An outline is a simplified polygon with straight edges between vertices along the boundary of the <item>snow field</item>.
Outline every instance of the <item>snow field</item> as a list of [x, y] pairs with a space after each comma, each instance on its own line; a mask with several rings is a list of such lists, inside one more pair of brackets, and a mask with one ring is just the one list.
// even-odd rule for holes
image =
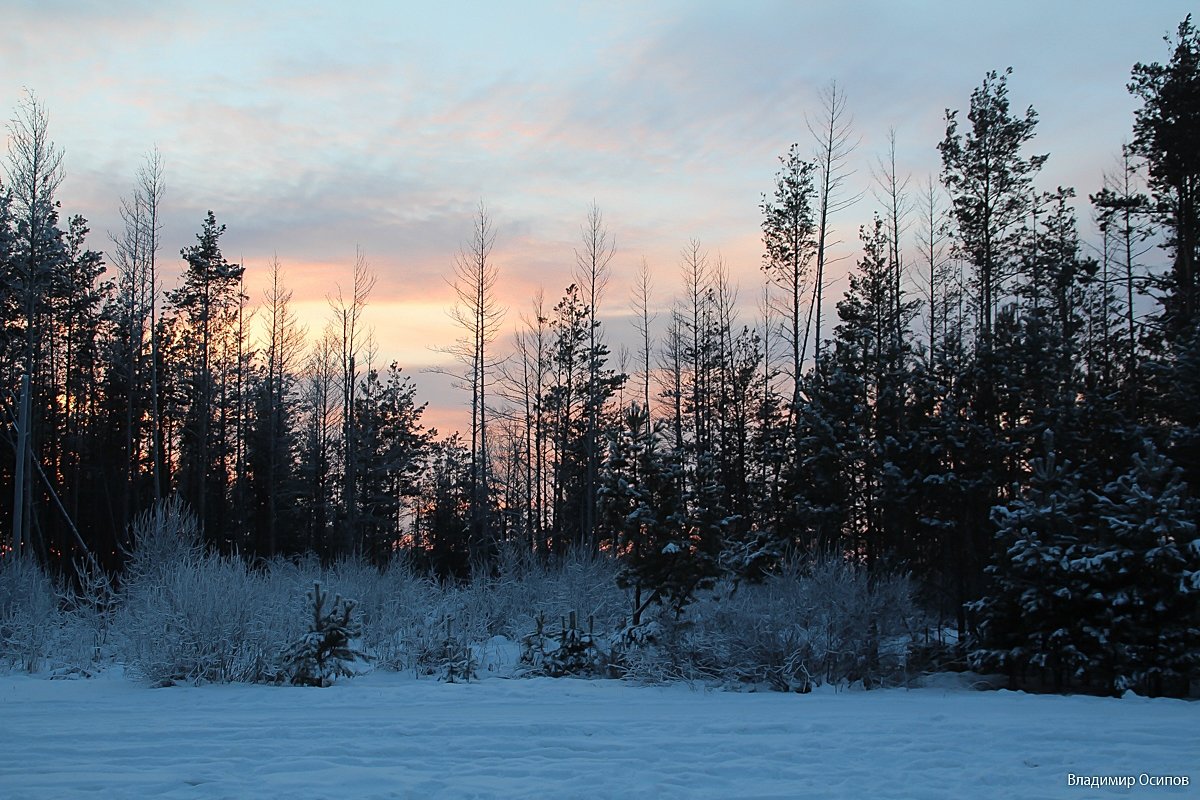
[[[537, 678], [518, 681], [493, 677], [469, 684], [448, 684], [380, 671], [323, 689], [238, 684], [147, 688], [112, 670], [93, 680], [53, 681], [25, 676], [0, 676], [0, 797], [11, 798], [855, 798], [991, 798], [1200, 797], [1200, 705], [1183, 701], [1046, 696], [950, 689], [840, 691], [825, 686], [808, 695], [708, 691], [681, 685], [648, 688], [615, 681]], [[1189, 787], [1088, 788], [1067, 785], [1069, 775], [1189, 775]]]

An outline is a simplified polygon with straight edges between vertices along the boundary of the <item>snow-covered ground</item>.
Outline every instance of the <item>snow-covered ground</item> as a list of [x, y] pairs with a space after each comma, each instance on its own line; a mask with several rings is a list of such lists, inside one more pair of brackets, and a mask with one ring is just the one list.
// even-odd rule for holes
[[[415, 798], [1048, 798], [1200, 796], [1200, 704], [1185, 701], [1044, 696], [950, 688], [836, 692], [827, 688], [808, 695], [706, 691], [681, 685], [653, 689], [609, 681], [487, 678], [464, 686], [378, 671], [325, 689], [241, 685], [147, 688], [112, 671], [92, 680], [62, 681], [0, 675], [0, 798], [318, 798], [410, 797]], [[1133, 790], [1069, 786], [1069, 773], [1085, 776], [1132, 775]], [[1140, 775], [1189, 775], [1188, 788], [1135, 785]]]

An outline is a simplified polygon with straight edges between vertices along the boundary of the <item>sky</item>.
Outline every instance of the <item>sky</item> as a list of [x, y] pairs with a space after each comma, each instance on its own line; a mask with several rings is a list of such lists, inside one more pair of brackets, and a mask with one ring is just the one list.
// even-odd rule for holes
[[[938, 172], [946, 109], [964, 109], [988, 70], [1014, 68], [1008, 84], [1014, 109], [1033, 105], [1040, 117], [1032, 152], [1051, 154], [1038, 187], [1074, 186], [1085, 201], [1129, 137], [1136, 101], [1125, 89], [1133, 63], [1168, 60], [1167, 36], [1190, 11], [1186, 2], [1081, 0], [978, 2], [480, 2], [121, 2], [0, 0], [0, 113], [9, 118], [28, 89], [49, 112], [51, 138], [65, 151], [62, 210], [91, 220], [93, 249], [111, 250], [121, 202], [152, 146], [161, 149], [166, 175], [162, 264], [179, 269], [178, 250], [192, 243], [208, 208], [228, 229], [221, 242], [227, 259], [244, 262], [252, 300], [260, 301], [270, 259], [278, 256], [297, 311], [315, 336], [328, 318], [328, 297], [349, 285], [357, 247], [378, 277], [365, 318], [374, 331], [380, 364], [397, 359], [431, 405], [425, 419], [445, 431], [461, 425], [469, 397], [435, 372], [458, 334], [447, 312], [453, 301], [447, 279], [481, 201], [495, 222], [499, 303], [508, 309], [504, 331], [511, 334], [541, 286], [551, 307], [570, 281], [582, 225], [595, 202], [616, 242], [611, 279], [600, 309], [615, 351], [631, 338], [629, 289], [643, 257], [652, 269], [655, 304], [667, 309], [678, 287], [680, 250], [692, 240], [725, 262], [740, 287], [744, 317], [751, 318], [761, 286], [760, 204], [790, 143], [813, 149], [807, 123], [821, 116], [820, 91], [834, 81], [845, 94], [857, 139], [846, 194], [864, 196], [834, 220], [842, 265], [853, 263], [858, 229], [880, 205], [870, 192], [872, 170], [895, 130], [898, 172], [919, 183]], [[827, 304], [831, 309], [845, 283], [835, 280]]]

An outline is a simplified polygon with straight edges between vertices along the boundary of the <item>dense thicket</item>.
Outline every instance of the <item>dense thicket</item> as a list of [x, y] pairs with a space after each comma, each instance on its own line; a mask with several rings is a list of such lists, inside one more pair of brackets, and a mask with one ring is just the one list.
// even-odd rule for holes
[[[965, 110], [946, 114], [940, 174], [921, 198], [910, 197], [894, 156], [880, 160], [880, 212], [860, 230], [861, 246], [831, 332], [820, 330], [830, 208], [843, 211], [859, 197], [837, 196], [852, 150], [845, 95], [833, 88], [814, 160], [791, 146], [761, 204], [765, 278], [760, 316], [743, 315], [725, 263], [694, 240], [681, 251], [682, 296], [657, 303], [643, 270], [634, 303], [640, 339], [635, 375], [614, 367], [601, 318], [616, 245], [598, 208], [590, 208], [563, 296], [549, 308], [540, 294], [510, 340], [502, 339], [492, 223], [482, 206], [457, 266], [460, 377], [472, 405], [469, 441], [427, 430], [413, 384], [397, 364], [378, 366], [363, 319], [374, 278], [360, 253], [349, 292], [334, 292], [329, 325], [311, 337], [296, 322], [277, 262], [262, 302], [246, 295], [243, 273], [220, 249], [224, 227], [209, 211], [193, 243], [165, 262], [158, 237], [165, 203], [162, 162], [154, 152], [121, 205], [124, 227], [105, 256], [90, 246], [86, 219], [59, 215], [63, 155], [50, 138], [46, 111], [31, 94], [16, 108], [0, 198], [0, 362], [5, 438], [0, 521], [8, 544], [66, 572], [88, 558], [119, 571], [135, 515], [172, 493], [188, 502], [212, 551], [258, 559], [314, 553], [327, 563], [353, 553], [382, 566], [399, 555], [445, 579], [489, 574], [507, 547], [547, 560], [575, 552], [615, 554], [634, 626], [654, 607], [681, 614], [706, 586], [755, 586], [786, 565], [831, 554], [870, 577], [909, 572], [925, 604], [972, 642], [971, 662], [1026, 683], [1184, 694], [1200, 668], [1200, 562], [1195, 489], [1200, 478], [1200, 363], [1196, 262], [1200, 247], [1200, 37], [1189, 16], [1178, 28], [1165, 61], [1134, 66], [1129, 89], [1140, 103], [1118, 171], [1100, 176], [1091, 199], [1095, 230], [1080, 233], [1074, 189], [1039, 186], [1038, 114], [1011, 107], [1008, 71], [987, 73]], [[159, 292], [167, 261], [183, 269], [176, 289]], [[921, 207], [916, 242], [903, 241]]]

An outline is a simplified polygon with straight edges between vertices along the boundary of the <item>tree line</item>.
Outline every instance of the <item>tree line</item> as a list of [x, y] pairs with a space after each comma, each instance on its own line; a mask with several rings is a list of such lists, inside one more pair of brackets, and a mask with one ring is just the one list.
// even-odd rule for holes
[[[91, 248], [87, 220], [59, 212], [62, 153], [51, 141], [46, 110], [31, 94], [16, 108], [0, 202], [0, 366], [5, 418], [0, 511], [12, 547], [64, 567], [83, 554], [119, 569], [135, 515], [173, 494], [190, 504], [213, 548], [257, 558], [313, 552], [328, 560], [352, 553], [380, 563], [401, 555], [447, 579], [487, 570], [505, 545], [550, 559], [573, 550], [614, 554], [634, 598], [633, 625], [653, 606], [682, 611], [698, 592], [724, 575], [751, 582], [792, 559], [833, 552], [872, 573], [905, 571], [918, 581], [925, 604], [972, 641], [975, 665], [1075, 685], [1177, 692], [1196, 671], [1200, 585], [1195, 488], [1200, 481], [1200, 328], [1197, 321], [1200, 40], [1189, 16], [1179, 25], [1166, 61], [1134, 65], [1128, 89], [1139, 101], [1130, 139], [1085, 206], [1070, 187], [1040, 188], [1035, 109], [1013, 109], [1006, 72], [990, 72], [972, 93], [965, 113], [947, 111], [939, 174], [918, 185], [897, 172], [895, 142], [872, 169], [878, 210], [860, 229], [858, 255], [832, 322], [822, 319], [833, 245], [832, 216], [863, 200], [846, 186], [857, 143], [844, 91], [832, 84], [810, 126], [813, 154], [793, 144], [762, 200], [763, 282], [751, 314], [721, 257], [694, 240], [680, 251], [681, 295], [664, 304], [644, 261], [628, 305], [638, 332], [635, 350], [615, 365], [602, 320], [616, 243], [598, 207], [589, 209], [563, 296], [551, 305], [540, 292], [505, 337], [493, 221], [481, 205], [454, 266], [454, 319], [462, 331], [449, 368], [470, 398], [470, 430], [442, 437], [425, 425], [414, 385], [398, 364], [377, 364], [377, 345], [363, 322], [375, 277], [360, 252], [349, 289], [336, 291], [325, 330], [310, 337], [295, 316], [278, 261], [259, 304], [246, 294], [243, 267], [221, 253], [222, 226], [210, 211], [181, 257], [184, 268], [176, 288], [163, 291], [162, 212], [168, 197], [161, 155], [150, 154], [120, 208], [123, 225], [105, 254]], [[1087, 207], [1096, 246], [1082, 240], [1075, 206]]]

